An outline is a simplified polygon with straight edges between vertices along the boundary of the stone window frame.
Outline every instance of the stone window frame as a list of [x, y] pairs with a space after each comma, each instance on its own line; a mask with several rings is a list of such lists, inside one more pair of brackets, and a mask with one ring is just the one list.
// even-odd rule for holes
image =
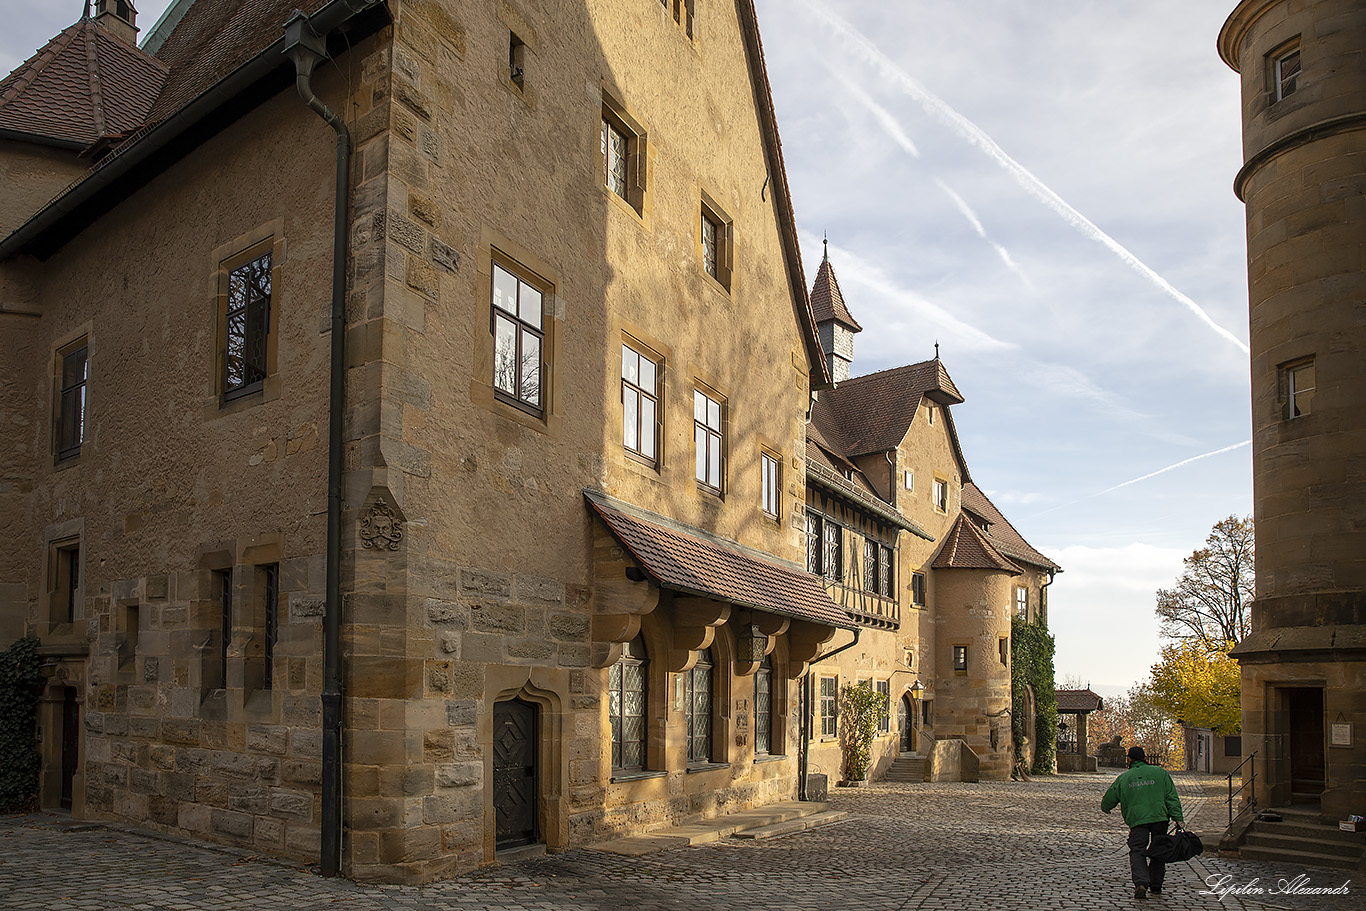
[[[603, 86], [602, 92], [600, 138], [596, 154], [597, 171], [603, 191], [631, 210], [637, 217], [645, 218], [648, 204], [648, 128], [634, 116], [612, 91]], [[609, 130], [621, 135], [625, 149], [625, 158], [620, 189], [614, 187], [611, 179], [609, 149]]]
[[[647, 345], [628, 335], [622, 335], [622, 371], [620, 392], [622, 408], [622, 445], [628, 457], [658, 470], [663, 462], [663, 444], [666, 437], [664, 424], [665, 416], [662, 405], [665, 387], [665, 356]], [[639, 380], [628, 380], [626, 368], [627, 350], [643, 361], [653, 364], [655, 375], [653, 391], [646, 390]], [[654, 417], [650, 427], [653, 443], [653, 454], [646, 454], [640, 444], [644, 439], [645, 426], [641, 416], [640, 402], [651, 400], [654, 406]], [[638, 401], [636, 414], [637, 444], [634, 448], [626, 438], [627, 409], [626, 405], [628, 395], [634, 395]]]
[[[79, 460], [88, 435], [90, 347], [88, 334], [82, 332], [78, 337], [54, 348], [53, 392], [53, 416], [52, 439], [54, 465], [67, 465]], [[79, 382], [67, 382], [67, 360], [80, 355], [81, 374]], [[69, 418], [75, 413], [75, 441], [67, 436]], [[69, 409], [68, 393], [74, 393], [79, 402], [74, 411]]]
[[83, 530], [64, 529], [49, 538], [47, 542], [43, 592], [44, 600], [45, 631], [52, 636], [76, 635], [78, 623], [86, 619], [84, 610], [85, 550], [83, 543]]
[[909, 469], [904, 471], [904, 487], [909, 492], [914, 492], [914, 470]]
[[[608, 691], [609, 695], [610, 745], [610, 764], [613, 778], [649, 770], [651, 766], [651, 740], [649, 733], [651, 688], [650, 683], [651, 664], [648, 646], [642, 633], [623, 645], [622, 655], [609, 669]], [[640, 669], [643, 727], [640, 742], [641, 764], [626, 765], [618, 759], [624, 759], [625, 740], [623, 734], [625, 718], [625, 671], [627, 666], [634, 666]], [[631, 654], [631, 647], [639, 642], [640, 656]], [[618, 708], [612, 708], [613, 697], [616, 698]]]
[[[724, 664], [718, 660], [712, 648], [698, 649], [694, 665], [685, 672], [684, 737], [687, 766], [691, 768], [713, 766], [717, 761], [717, 721], [716, 712], [718, 685], [717, 679]], [[704, 680], [707, 686], [705, 705], [699, 707], [698, 684]], [[699, 735], [693, 732], [697, 719], [705, 719], [707, 729], [705, 735]], [[698, 756], [699, 745], [705, 747]]]
[[760, 464], [761, 511], [767, 518], [781, 522], [782, 484], [782, 476], [783, 460], [782, 456], [765, 446], [760, 446]]
[[998, 656], [1002, 666], [1009, 667], [1010, 647], [1010, 641], [1008, 636], [1000, 636], [998, 639]]
[[[490, 258], [488, 293], [489, 320], [488, 327], [493, 346], [490, 372], [488, 378], [495, 400], [542, 421], [550, 411], [549, 403], [553, 392], [551, 362], [553, 345], [555, 285], [547, 278], [518, 260], [495, 248]], [[521, 395], [522, 372], [519, 368], [515, 392], [509, 392], [497, 386], [497, 335], [500, 317], [513, 324], [516, 332], [517, 349], [520, 353], [525, 336], [535, 336], [538, 344], [538, 405], [527, 401]], [[502, 270], [518, 281], [518, 312], [514, 314], [498, 306], [496, 300], [496, 270]], [[521, 317], [521, 285], [527, 285], [541, 294], [540, 325], [536, 326]]]
[[883, 698], [878, 710], [878, 734], [887, 735], [891, 733], [891, 719], [890, 704], [891, 684], [890, 679], [881, 679], [873, 681], [874, 690]]
[[694, 39], [694, 12], [695, 0], [661, 0], [661, 4], [666, 15], [671, 17], [689, 39]]
[[[726, 490], [727, 461], [727, 431], [730, 417], [727, 398], [711, 387], [696, 380], [693, 387], [693, 411], [694, 477], [698, 489], [723, 497]], [[704, 455], [698, 447], [699, 434], [705, 435], [706, 441], [704, 476], [698, 477], [697, 463], [699, 455]], [[717, 448], [716, 471], [713, 477], [711, 456], [713, 441]], [[705, 414], [703, 419], [698, 418], [699, 399], [705, 400]], [[711, 405], [717, 406], [715, 422], [713, 422]]]
[[1029, 590], [1027, 586], [1021, 586], [1017, 585], [1015, 588], [1015, 614], [1017, 618], [1023, 621], [1028, 621], [1029, 617]]
[[947, 515], [950, 500], [949, 489], [949, 485], [947, 479], [937, 476], [934, 479], [932, 490], [932, 505], [936, 512]]
[[[222, 245], [211, 253], [215, 335], [210, 385], [212, 404], [206, 417], [232, 413], [277, 399], [281, 393], [279, 358], [280, 314], [285, 309], [286, 297], [282, 279], [287, 253], [283, 233], [283, 219], [276, 219]], [[227, 386], [228, 319], [232, 272], [268, 254], [271, 258], [270, 275], [271, 289], [266, 321], [265, 374], [260, 381], [230, 390]]]
[[[1311, 355], [1282, 363], [1278, 370], [1278, 384], [1281, 403], [1281, 418], [1288, 421], [1313, 415], [1312, 403], [1317, 384], [1317, 375], [1315, 357]], [[1302, 379], [1307, 372], [1310, 385], [1302, 386]]]
[[924, 608], [927, 603], [927, 577], [926, 573], [919, 571], [913, 571], [911, 584], [912, 594], [912, 604], [916, 607]]
[[951, 667], [955, 676], [965, 676], [969, 673], [970, 659], [970, 649], [971, 643], [966, 641], [950, 643], [951, 653]]
[[[775, 721], [778, 703], [777, 695], [774, 690], [774, 681], [781, 679], [774, 671], [774, 664], [771, 652], [764, 656], [754, 674], [753, 726], [754, 734], [754, 750], [756, 757], [760, 757], [773, 755], [772, 745], [779, 726]], [[768, 711], [762, 712], [760, 706], [761, 679], [767, 681]]]
[[[728, 294], [731, 292], [734, 266], [734, 221], [707, 191], [703, 188], [699, 193], [699, 213], [695, 238], [695, 251], [700, 271], [721, 290]], [[707, 243], [708, 228], [711, 229], [711, 248], [709, 252]]]
[[1271, 105], [1286, 99], [1298, 92], [1298, 81], [1302, 74], [1303, 59], [1300, 34], [1279, 45], [1266, 55], [1266, 69], [1268, 101]]
[[839, 675], [820, 675], [816, 703], [816, 709], [820, 727], [820, 736], [823, 741], [836, 739], [838, 735], [839, 693]]

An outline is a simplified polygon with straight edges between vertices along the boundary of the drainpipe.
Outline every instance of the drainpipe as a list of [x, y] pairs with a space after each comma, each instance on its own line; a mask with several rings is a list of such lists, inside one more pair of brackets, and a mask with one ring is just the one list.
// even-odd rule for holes
[[861, 628], [856, 627], [853, 631], [854, 637], [851, 642], [809, 662], [807, 672], [802, 679], [803, 704], [803, 716], [799, 752], [799, 800], [808, 801], [807, 786], [812, 719], [812, 675], [809, 669], [811, 665], [824, 661], [858, 644], [860, 640]]
[[296, 87], [306, 104], [329, 124], [337, 134], [335, 188], [333, 275], [332, 287], [328, 473], [326, 537], [326, 591], [323, 652], [324, 680], [321, 698], [323, 721], [320, 870], [323, 876], [338, 876], [341, 868], [342, 846], [342, 733], [340, 620], [341, 616], [341, 529], [343, 414], [345, 367], [345, 309], [349, 190], [350, 137], [344, 121], [317, 98], [311, 88], [311, 75], [317, 63], [327, 57], [325, 37], [317, 35], [308, 17], [296, 10], [285, 26], [285, 49], [296, 68]]
[[1055, 581], [1055, 571], [1049, 571], [1048, 577], [1048, 581], [1041, 586], [1040, 609], [1040, 619], [1046, 628], [1047, 625], [1047, 618], [1045, 610], [1046, 600], [1046, 589]]

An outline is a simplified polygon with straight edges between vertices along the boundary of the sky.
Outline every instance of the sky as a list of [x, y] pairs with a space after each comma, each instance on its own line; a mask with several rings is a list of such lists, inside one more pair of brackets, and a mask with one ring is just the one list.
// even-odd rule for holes
[[[1160, 647], [1152, 593], [1175, 582], [1183, 561], [1220, 518], [1252, 512], [1244, 213], [1230, 186], [1241, 161], [1238, 79], [1218, 58], [1214, 42], [1234, 0], [1031, 0], [756, 0], [808, 281], [821, 261], [824, 237], [847, 304], [864, 328], [855, 345], [855, 375], [934, 357], [934, 345], [966, 401], [953, 412], [972, 477], [1030, 542], [1065, 568], [1049, 590], [1049, 622], [1057, 640], [1056, 678], [1075, 677], [1108, 696], [1146, 678]], [[11, 70], [82, 13], [83, 0], [1, 0], [0, 73]], [[146, 37], [168, 2], [138, 0], [138, 23]]]

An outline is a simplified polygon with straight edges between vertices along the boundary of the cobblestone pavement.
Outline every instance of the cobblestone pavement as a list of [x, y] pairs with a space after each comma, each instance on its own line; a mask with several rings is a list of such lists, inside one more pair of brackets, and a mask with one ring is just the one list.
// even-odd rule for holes
[[[1336, 909], [1366, 911], [1366, 886], [1358, 889], [1350, 871], [1247, 863], [1209, 855], [1169, 868], [1165, 895], [1140, 902], [1131, 897], [1122, 821], [1097, 809], [1109, 775], [1060, 775], [1026, 783], [886, 784], [832, 795], [832, 806], [850, 814], [844, 822], [760, 842], [733, 839], [633, 858], [583, 849], [490, 868], [425, 888], [363, 886], [229, 851], [42, 815], [0, 817], [0, 907], [57, 911], [256, 911], [346, 908], [358, 911], [443, 911], [449, 909], [612, 911], [772, 909], [887, 909], [893, 911], [1108, 909]], [[1214, 840], [1224, 811], [1209, 776], [1177, 776], [1191, 827]], [[1302, 875], [1315, 887], [1350, 886], [1346, 896], [1272, 894], [1279, 884]], [[1225, 877], [1227, 885], [1266, 892], [1202, 896], [1206, 877]]]

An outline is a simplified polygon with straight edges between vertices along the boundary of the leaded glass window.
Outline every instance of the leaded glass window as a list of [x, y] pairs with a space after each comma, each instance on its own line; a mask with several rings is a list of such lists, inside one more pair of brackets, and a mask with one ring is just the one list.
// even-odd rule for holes
[[699, 652], [696, 664], [687, 672], [685, 703], [687, 721], [688, 763], [693, 764], [710, 762], [712, 757], [712, 698], [713, 666], [711, 649], [704, 649]]
[[492, 315], [495, 344], [493, 385], [498, 394], [523, 409], [539, 414], [543, 411], [542, 390], [544, 292], [535, 285], [494, 262], [492, 269]]
[[888, 546], [880, 544], [879, 553], [879, 590], [882, 595], [889, 598], [895, 597], [894, 586], [893, 559], [893, 550]]
[[822, 737], [835, 737], [837, 733], [837, 693], [838, 677], [821, 677], [819, 704]]
[[807, 571], [813, 574], [820, 574], [822, 570], [822, 540], [821, 517], [808, 513], [806, 517], [806, 565]]
[[715, 278], [719, 278], [718, 271], [718, 243], [719, 225], [704, 212], [701, 217], [701, 233], [704, 271]]
[[771, 752], [772, 744], [772, 713], [773, 709], [772, 686], [773, 677], [771, 656], [765, 656], [755, 674], [754, 681], [754, 733], [756, 754], [767, 754]]
[[842, 530], [840, 526], [826, 519], [822, 522], [824, 543], [822, 569], [826, 578], [836, 582], [843, 582], [842, 561]]
[[639, 636], [624, 645], [621, 658], [609, 669], [609, 712], [611, 720], [613, 769], [624, 771], [640, 771], [646, 767], [646, 737], [647, 726], [646, 711], [648, 691], [648, 660], [643, 638]]
[[863, 563], [863, 587], [866, 592], [873, 593], [879, 593], [878, 584], [879, 580], [878, 569], [878, 544], [871, 540], [865, 539], [863, 543], [864, 558]]
[[629, 143], [627, 135], [604, 117], [601, 126], [601, 147], [605, 172], [605, 186], [622, 199], [628, 199], [628, 165]]
[[267, 373], [267, 345], [272, 287], [272, 253], [267, 253], [229, 272], [223, 392], [229, 398], [258, 391]]

